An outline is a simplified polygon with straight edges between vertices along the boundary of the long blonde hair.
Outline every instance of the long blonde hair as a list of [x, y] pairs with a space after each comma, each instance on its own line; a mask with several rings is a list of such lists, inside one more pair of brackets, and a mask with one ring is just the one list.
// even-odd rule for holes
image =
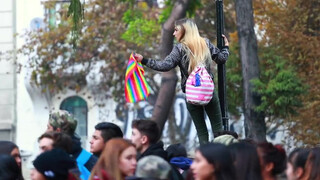
[[204, 38], [201, 37], [198, 30], [197, 26], [192, 20], [188, 19], [183, 19], [176, 21], [175, 25], [180, 28], [181, 32], [182, 30], [182, 35], [181, 39], [177, 40], [184, 46], [182, 46], [186, 53], [187, 53], [187, 57], [189, 58], [189, 63], [188, 72], [191, 73], [194, 68], [198, 65], [203, 64], [205, 65], [207, 60], [211, 59], [211, 56], [210, 51]]

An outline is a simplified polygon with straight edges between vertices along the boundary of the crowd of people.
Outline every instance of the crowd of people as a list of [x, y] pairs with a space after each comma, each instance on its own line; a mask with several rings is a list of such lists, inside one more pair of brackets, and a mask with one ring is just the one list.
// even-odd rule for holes
[[[320, 180], [320, 148], [298, 148], [287, 154], [281, 145], [276, 145], [266, 142], [258, 142], [248, 139], [239, 139], [235, 132], [219, 132], [212, 142], [200, 144], [194, 153], [188, 153], [186, 148], [181, 144], [171, 144], [166, 149], [160, 139], [161, 133], [156, 122], [149, 120], [133, 120], [132, 125], [132, 134], [130, 139], [124, 139], [120, 127], [110, 122], [102, 122], [97, 124], [91, 139], [89, 152], [81, 147], [80, 139], [75, 133], [77, 122], [66, 110], [50, 114], [47, 131], [38, 138], [39, 154], [34, 160], [30, 176], [32, 180], [144, 180], [210, 180], [274, 180], [285, 177], [289, 180]], [[0, 141], [0, 180], [23, 180], [27, 175], [22, 175], [20, 151], [17, 145], [9, 141]]]
[[[288, 180], [320, 180], [320, 147], [295, 149], [288, 156], [282, 146], [266, 142], [258, 142], [248, 139], [239, 139], [236, 133], [222, 131], [222, 117], [217, 93], [213, 92], [212, 97], [206, 105], [198, 105], [186, 100], [187, 108], [191, 116], [196, 129], [200, 146], [194, 151], [192, 158], [182, 144], [173, 144], [165, 148], [161, 139], [161, 131], [155, 121], [138, 119], [132, 122], [132, 134], [130, 139], [124, 139], [122, 130], [115, 124], [108, 122], [102, 122], [96, 125], [90, 143], [90, 151], [82, 148], [80, 139], [75, 133], [77, 122], [68, 112], [64, 111], [55, 112], [50, 114], [46, 131], [38, 139], [40, 153], [33, 162], [34, 167], [30, 175], [32, 180], [174, 180], [275, 180], [285, 173]], [[151, 69], [162, 71], [168, 71], [179, 66], [181, 74], [181, 90], [185, 93], [188, 76], [197, 67], [201, 65], [203, 70], [208, 73], [213, 80], [213, 74], [210, 67], [213, 60], [218, 64], [226, 63], [229, 53], [229, 42], [223, 34], [224, 46], [220, 49], [216, 48], [209, 40], [200, 36], [196, 25], [191, 19], [183, 19], [176, 22], [173, 34], [179, 43], [174, 46], [172, 52], [162, 61], [146, 58], [135, 52], [135, 59]], [[21, 159], [18, 146], [8, 141], [0, 141], [0, 180], [24, 180], [21, 168]], [[205, 121], [205, 113], [209, 119], [214, 138], [213, 142], [209, 142], [209, 133]]]

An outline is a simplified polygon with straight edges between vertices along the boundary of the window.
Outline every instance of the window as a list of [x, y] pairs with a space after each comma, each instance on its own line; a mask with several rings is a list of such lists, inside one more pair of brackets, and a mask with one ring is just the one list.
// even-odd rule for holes
[[49, 26], [49, 28], [54, 28], [61, 23], [62, 20], [63, 22], [63, 16], [65, 16], [67, 15], [67, 11], [70, 4], [70, 0], [52, 0], [48, 1], [45, 1], [43, 2], [45, 10], [45, 14], [46, 20]]
[[87, 104], [85, 100], [78, 96], [67, 97], [61, 104], [60, 107], [61, 110], [65, 110], [72, 114], [77, 119], [78, 123], [76, 131], [77, 134], [83, 137], [83, 136], [87, 136], [87, 119], [88, 109]]

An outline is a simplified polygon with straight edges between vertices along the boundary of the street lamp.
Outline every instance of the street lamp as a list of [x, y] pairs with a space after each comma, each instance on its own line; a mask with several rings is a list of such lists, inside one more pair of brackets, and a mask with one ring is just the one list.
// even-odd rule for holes
[[[224, 130], [229, 130], [229, 125], [227, 111], [226, 91], [226, 75], [225, 64], [218, 64], [218, 91], [219, 95], [220, 105], [222, 116], [222, 120], [224, 128]], [[223, 6], [223, 0], [216, 0], [216, 13], [217, 19], [216, 23], [217, 27], [217, 46], [220, 50], [224, 45], [224, 42], [222, 36], [223, 33], [224, 35], [224, 25]]]

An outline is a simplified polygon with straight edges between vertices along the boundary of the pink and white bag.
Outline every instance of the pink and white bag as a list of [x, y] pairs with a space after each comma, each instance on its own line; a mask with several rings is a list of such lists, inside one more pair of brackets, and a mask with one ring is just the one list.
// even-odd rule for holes
[[212, 79], [210, 75], [207, 71], [204, 65], [199, 65], [192, 71], [187, 80], [186, 85], [186, 101], [189, 103], [197, 105], [205, 105], [209, 103], [212, 98], [214, 89], [214, 84]]

